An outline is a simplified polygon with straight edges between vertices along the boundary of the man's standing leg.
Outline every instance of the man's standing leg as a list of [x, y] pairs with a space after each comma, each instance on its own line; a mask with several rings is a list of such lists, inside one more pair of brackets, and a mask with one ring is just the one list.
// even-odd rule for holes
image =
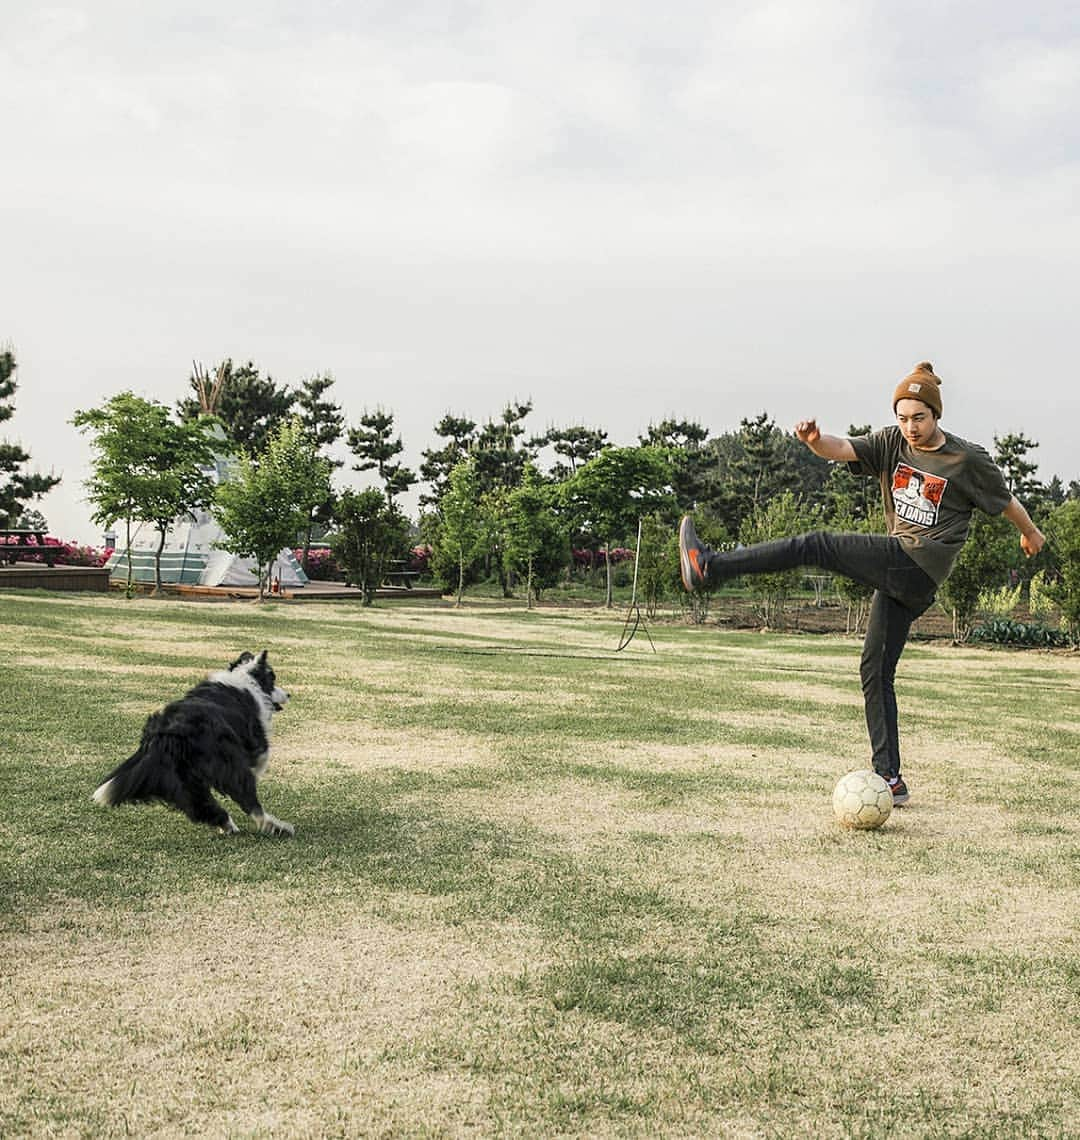
[[875, 771], [889, 782], [893, 790], [894, 802], [901, 804], [908, 800], [909, 793], [901, 778], [897, 704], [895, 692], [896, 669], [917, 613], [878, 589], [873, 596], [860, 667], [867, 727], [872, 750], [872, 760]]

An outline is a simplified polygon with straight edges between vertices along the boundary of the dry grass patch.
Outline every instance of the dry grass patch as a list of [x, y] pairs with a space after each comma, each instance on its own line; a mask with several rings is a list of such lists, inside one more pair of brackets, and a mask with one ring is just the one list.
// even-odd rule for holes
[[373, 772], [397, 769], [420, 772], [439, 772], [461, 767], [491, 765], [492, 749], [483, 739], [449, 730], [426, 730], [422, 732], [392, 732], [376, 729], [365, 723], [355, 722], [350, 724], [320, 724], [315, 734], [301, 727], [282, 737], [274, 752], [275, 769], [285, 778], [292, 767], [309, 771], [327, 767], [357, 772]]
[[8, 1113], [62, 1103], [73, 1132], [179, 1135], [195, 1130], [220, 1135], [285, 1131], [293, 1135], [329, 1135], [349, 1120], [387, 1129], [470, 1127], [484, 1121], [489, 1093], [485, 1079], [461, 1066], [448, 1073], [434, 1070], [412, 1046], [427, 1035], [455, 1033], [471, 990], [537, 961], [537, 947], [512, 927], [467, 932], [446, 927], [428, 910], [406, 927], [386, 923], [353, 898], [302, 900], [273, 891], [231, 892], [207, 905], [184, 904], [171, 912], [119, 917], [72, 904], [36, 917], [24, 935], [6, 940], [5, 1013], [1, 1015], [0, 1103]]

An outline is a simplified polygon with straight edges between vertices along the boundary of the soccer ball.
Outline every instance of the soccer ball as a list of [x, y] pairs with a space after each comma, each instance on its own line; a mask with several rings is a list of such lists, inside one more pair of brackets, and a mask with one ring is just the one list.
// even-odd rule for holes
[[880, 827], [890, 815], [893, 805], [892, 794], [886, 781], [873, 770], [861, 769], [847, 773], [838, 781], [833, 794], [833, 809], [838, 822], [843, 827], [855, 829], [870, 829]]

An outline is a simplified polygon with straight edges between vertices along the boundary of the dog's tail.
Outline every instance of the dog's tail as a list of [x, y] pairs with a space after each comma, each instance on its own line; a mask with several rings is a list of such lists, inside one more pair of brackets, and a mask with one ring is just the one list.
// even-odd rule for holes
[[146, 722], [138, 750], [109, 774], [93, 794], [92, 800], [102, 806], [114, 806], [124, 802], [141, 802], [169, 798], [176, 783], [178, 767], [185, 757], [185, 747], [182, 738], [160, 731], [161, 714], [154, 714]]

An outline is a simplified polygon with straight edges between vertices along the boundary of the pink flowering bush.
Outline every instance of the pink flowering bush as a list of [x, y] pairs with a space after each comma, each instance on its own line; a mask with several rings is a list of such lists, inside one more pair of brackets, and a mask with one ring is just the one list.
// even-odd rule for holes
[[433, 549], [430, 545], [421, 544], [413, 547], [410, 552], [408, 568], [426, 576], [430, 571], [430, 561]]
[[[306, 572], [311, 581], [340, 581], [344, 579], [344, 574], [330, 549], [322, 548], [315, 548], [308, 551], [308, 562]], [[293, 552], [298, 562], [303, 566], [303, 548], [297, 548]]]
[[[575, 548], [572, 553], [575, 567], [581, 569], [589, 569], [593, 564], [593, 557], [592, 552], [586, 549], [579, 549]], [[632, 549], [616, 547], [611, 550], [611, 562], [613, 566], [623, 562], [633, 560], [635, 553]], [[602, 547], [595, 556], [597, 566], [603, 566], [605, 551]]]

